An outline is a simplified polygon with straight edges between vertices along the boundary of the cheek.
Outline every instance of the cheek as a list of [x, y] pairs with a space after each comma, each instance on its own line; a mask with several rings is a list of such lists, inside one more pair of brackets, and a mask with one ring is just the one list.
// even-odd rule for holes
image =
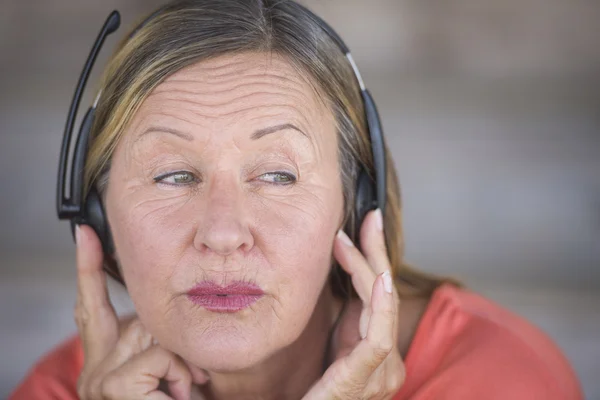
[[[342, 218], [343, 203], [341, 189], [333, 185], [314, 186], [303, 188], [293, 196], [293, 201], [280, 201], [266, 202], [261, 212], [262, 223], [256, 225], [256, 233], [257, 243], [277, 275], [281, 302], [288, 302], [287, 307], [305, 307], [307, 302], [316, 303], [319, 294], [328, 276], [332, 259], [332, 247], [334, 238]], [[311, 311], [312, 308], [303, 308], [302, 311]]]
[[129, 293], [139, 312], [145, 306], [156, 307], [158, 302], [166, 302], [171, 290], [170, 285], [172, 276], [185, 248], [185, 242], [181, 236], [180, 221], [174, 218], [178, 215], [166, 206], [164, 202], [155, 200], [145, 201], [136, 201], [136, 196], [123, 197], [107, 204], [111, 228], [123, 276]]

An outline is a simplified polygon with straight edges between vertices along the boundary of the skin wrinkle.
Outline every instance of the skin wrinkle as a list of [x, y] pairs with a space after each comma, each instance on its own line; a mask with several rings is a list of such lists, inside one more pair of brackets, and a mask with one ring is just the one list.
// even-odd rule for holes
[[[271, 89], [276, 88], [283, 89], [287, 91], [291, 91], [295, 94], [298, 94], [298, 98], [299, 104], [303, 104], [302, 102], [309, 100], [303, 91], [297, 89], [288, 85], [278, 85], [271, 82], [267, 85], [263, 85]], [[175, 90], [175, 92], [180, 93], [188, 94], [191, 92], [189, 90], [178, 88], [170, 88], [169, 82], [173, 82], [172, 78], [171, 80], [167, 79], [163, 85], [163, 90], [159, 86], [150, 96], [162, 93], [164, 91], [171, 90]], [[249, 85], [251, 86], [255, 83], [253, 82], [236, 85], [232, 90], [231, 88], [225, 91], [223, 91], [228, 93], [232, 91], [237, 88], [245, 87]], [[222, 93], [217, 91], [212, 91], [211, 94], [210, 99], [214, 99], [213, 95]], [[291, 80], [291, 85], [298, 85], [300, 80]], [[228, 104], [229, 99], [223, 103], [212, 104], [213, 105], [219, 106]], [[210, 76], [206, 78], [212, 81], [220, 76]], [[278, 79], [290, 80], [286, 77], [279, 77], [275, 76], [275, 79], [280, 78]], [[186, 80], [184, 88], [186, 88], [190, 82]], [[208, 106], [212, 105], [209, 103], [198, 102], [201, 104], [205, 104]], [[273, 73], [269, 76], [270, 80], [274, 78]], [[238, 100], [242, 99], [242, 100], [246, 99], [245, 96], [241, 96]], [[239, 76], [234, 76], [233, 79], [239, 79]], [[224, 82], [228, 83], [229, 81]], [[255, 75], [251, 75], [254, 77]]]
[[[144, 101], [115, 150], [107, 192], [107, 209], [126, 283], [140, 319], [164, 348], [181, 356], [191, 369], [209, 368], [214, 388], [223, 396], [235, 388], [259, 393], [266, 373], [273, 374], [285, 393], [289, 377], [281, 376], [281, 363], [301, 355], [305, 349], [324, 346], [322, 332], [328, 330], [333, 306], [328, 281], [333, 241], [342, 219], [343, 198], [338, 161], [337, 138], [333, 116], [319, 102], [310, 86], [299, 78], [275, 86], [273, 75], [295, 76], [296, 70], [284, 61], [264, 65], [262, 56], [245, 55], [243, 63], [236, 57], [225, 56], [185, 68], [171, 76], [186, 82], [185, 93], [167, 79]], [[185, 292], [204, 279], [226, 285], [233, 280], [256, 282], [265, 292], [265, 296], [249, 307], [235, 314], [212, 313], [190, 302]], [[170, 186], [153, 182], [156, 175], [181, 170], [192, 172], [199, 180], [186, 185]], [[249, 136], [258, 129], [284, 123], [294, 123], [311, 136], [311, 140], [288, 130], [276, 132], [254, 141]], [[171, 127], [193, 135], [194, 141], [190, 142], [170, 134], [150, 135], [136, 142], [138, 135], [150, 125]], [[288, 185], [273, 184], [263, 180], [263, 173], [280, 170], [296, 174], [297, 182]], [[202, 74], [216, 63], [232, 76], [228, 83]], [[302, 366], [302, 371], [322, 368], [321, 354], [317, 353]], [[264, 84], [247, 84], [264, 78]], [[218, 105], [203, 106], [207, 99]], [[253, 79], [243, 75], [252, 71]]]
[[[226, 106], [230, 106], [235, 109], [230, 112], [221, 112], [214, 116], [216, 118], [237, 114], [238, 115], [251, 110], [255, 110], [257, 106], [251, 106], [244, 109], [233, 107], [236, 104], [229, 101], [225, 101], [221, 103], [204, 103], [194, 100], [182, 98], [178, 96], [176, 99], [163, 96], [166, 100], [172, 100], [177, 103], [181, 103], [192, 106], [192, 108], [200, 108], [203, 110], [217, 110]], [[280, 95], [274, 92], [263, 91], [241, 96], [237, 99], [244, 104], [252, 100], [251, 98], [257, 95]], [[279, 107], [285, 107], [286, 103], [279, 103]], [[204, 112], [202, 116], [208, 116]]]
[[[260, 79], [264, 78], [264, 74], [260, 75], [244, 75], [244, 77], [253, 78], [257, 78], [254, 81], [241, 83], [234, 85], [229, 85], [231, 82], [239, 80], [240, 76], [237, 74], [230, 79], [221, 80], [218, 82], [215, 81], [216, 78], [221, 78], [221, 76], [215, 77], [207, 77], [206, 81], [210, 81], [215, 88], [212, 93], [217, 94], [231, 93], [242, 88], [251, 87], [255, 85], [260, 87], [265, 86], [268, 88], [278, 87], [282, 87], [299, 97], [307, 99], [306, 93], [292, 86], [293, 85], [301, 84], [301, 80], [296, 80], [290, 79], [286, 76], [270, 75], [268, 79], [278, 81], [277, 83], [266, 84]], [[158, 87], [153, 93], [156, 95], [161, 95], [166, 94], [167, 98], [170, 98], [168, 93], [174, 91], [184, 95], [198, 96], [195, 92], [190, 90], [186, 90], [188, 84], [196, 82], [194, 81], [170, 80], [164, 80], [164, 86], [161, 88]], [[218, 89], [220, 86], [227, 87], [223, 89]], [[208, 103], [211, 104], [223, 104], [221, 103]]]
[[[251, 96], [267, 95], [282, 96], [289, 96], [295, 100], [310, 100], [304, 93], [290, 86], [298, 83], [282, 79], [270, 79], [269, 82], [260, 81], [258, 77], [255, 81], [236, 85], [235, 87], [231, 87], [228, 82], [232, 82], [233, 80], [216, 83], [213, 94], [225, 97], [219, 101], [208, 96], [202, 96], [202, 99], [198, 98], [198, 93], [188, 90], [186, 85], [170, 83], [160, 91], [156, 91], [150, 95], [161, 96], [171, 100], [176, 99], [175, 94], [178, 94], [186, 100], [193, 98], [201, 105], [205, 105], [209, 107], [226, 106], [233, 102], [239, 102], [247, 99]], [[283, 90], [290, 93], [282, 93]]]
[[[265, 87], [271, 89], [283, 89], [287, 91], [290, 96], [302, 98], [306, 100], [310, 100], [304, 91], [296, 87], [303, 84], [303, 81], [298, 79], [291, 79], [287, 76], [279, 76], [272, 74], [267, 75], [269, 82], [265, 83], [263, 80], [266, 74], [257, 75], [255, 74], [241, 74], [237, 73], [229, 79], [221, 79], [223, 76], [211, 76], [199, 71], [205, 79], [199, 79], [200, 82], [210, 82], [213, 87], [211, 93], [217, 95], [222, 95], [228, 93], [233, 93], [243, 88], [247, 88], [257, 94], [261, 93], [252, 87]], [[178, 81], [166, 79], [161, 87], [155, 89], [154, 94], [168, 94], [168, 92], [177, 92], [188, 95], [198, 95], [192, 91], [187, 90], [188, 85], [193, 82], [187, 81]], [[239, 81], [240, 77], [253, 79], [250, 81], [232, 85], [229, 83]], [[215, 99], [210, 99], [214, 102], [208, 104], [212, 104], [225, 105], [227, 101], [214, 103]], [[263, 92], [263, 94], [276, 94], [276, 92]], [[242, 98], [245, 94], [241, 93]], [[224, 90], [220, 87], [226, 87]]]

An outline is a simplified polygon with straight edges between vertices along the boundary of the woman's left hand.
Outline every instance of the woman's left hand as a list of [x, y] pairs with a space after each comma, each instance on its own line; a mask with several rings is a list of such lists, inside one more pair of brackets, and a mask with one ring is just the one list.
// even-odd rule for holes
[[391, 399], [398, 391], [404, 382], [405, 368], [398, 349], [397, 315], [398, 297], [392, 282], [382, 226], [382, 218], [379, 209], [368, 214], [361, 228], [360, 236], [363, 255], [343, 232], [338, 233], [334, 247], [334, 255], [342, 267], [350, 276], [362, 303], [362, 309], [358, 318], [359, 301], [349, 304], [337, 327], [333, 340], [335, 351], [335, 360], [320, 379], [303, 398], [303, 400], [358, 399]]

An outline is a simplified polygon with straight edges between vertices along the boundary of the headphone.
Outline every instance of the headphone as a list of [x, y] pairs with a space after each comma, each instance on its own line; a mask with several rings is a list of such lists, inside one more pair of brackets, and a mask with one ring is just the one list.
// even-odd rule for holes
[[[83, 199], [84, 169], [88, 148], [88, 142], [101, 92], [86, 113], [80, 127], [73, 150], [69, 179], [69, 198], [66, 191], [69, 148], [76, 116], [84, 89], [97, 56], [107, 36], [116, 31], [120, 25], [120, 13], [115, 10], [109, 15], [95, 41], [79, 78], [67, 117], [60, 155], [57, 186], [57, 213], [59, 219], [70, 220], [72, 233], [74, 236], [76, 225], [85, 224], [92, 227], [100, 239], [105, 255], [112, 256], [114, 247], [106, 214], [96, 187], [92, 184], [87, 196]], [[386, 168], [385, 149], [381, 121], [373, 98], [365, 86], [359, 71], [348, 48], [337, 33], [322, 19], [303, 6], [296, 4], [320, 25], [323, 30], [335, 41], [350, 63], [356, 79], [359, 84], [365, 111], [373, 158], [374, 179], [366, 171], [362, 164], [357, 179], [354, 209], [355, 216], [354, 227], [355, 242], [358, 246], [358, 235], [362, 223], [368, 211], [378, 208], [385, 211], [386, 195]], [[159, 9], [142, 22], [131, 34], [130, 39], [142, 27], [163, 9]], [[119, 276], [104, 265], [105, 269], [113, 278], [122, 281]]]

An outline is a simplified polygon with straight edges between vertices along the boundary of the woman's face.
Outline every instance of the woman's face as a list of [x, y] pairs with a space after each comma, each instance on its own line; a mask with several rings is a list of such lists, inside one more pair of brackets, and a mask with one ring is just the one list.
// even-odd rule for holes
[[338, 159], [336, 132], [332, 115], [319, 101], [308, 83], [280, 56], [255, 53], [233, 56], [225, 56], [201, 62], [175, 73], [158, 86], [142, 104], [115, 150], [106, 197], [106, 208], [124, 278], [140, 319], [162, 345], [199, 367], [225, 371], [251, 367], [294, 342], [306, 327], [327, 281], [330, 268], [332, 243], [342, 220], [343, 200]]

